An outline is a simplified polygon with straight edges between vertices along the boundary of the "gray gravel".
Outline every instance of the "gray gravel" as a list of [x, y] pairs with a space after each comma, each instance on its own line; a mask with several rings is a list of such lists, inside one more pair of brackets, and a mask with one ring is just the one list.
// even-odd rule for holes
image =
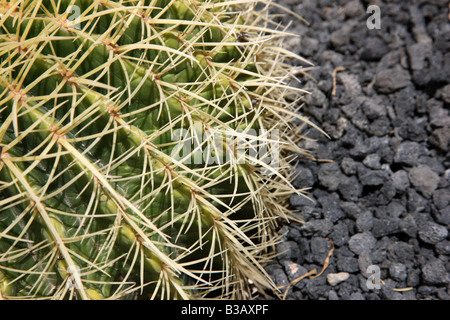
[[[295, 188], [311, 187], [310, 200], [297, 195], [291, 196], [291, 205], [304, 224], [286, 224], [281, 230], [282, 240], [277, 249], [280, 255], [265, 267], [278, 286], [283, 286], [314, 269], [320, 272], [330, 251], [331, 255], [323, 274], [314, 278], [306, 277], [289, 288], [285, 299], [296, 300], [450, 300], [450, 242], [449, 235], [450, 213], [450, 162], [449, 151], [450, 129], [450, 32], [448, 0], [406, 2], [397, 0], [375, 2], [381, 9], [381, 29], [368, 29], [366, 23], [370, 15], [365, 12], [370, 1], [283, 0], [277, 2], [306, 18], [311, 24], [307, 26], [288, 16], [279, 19], [285, 24], [292, 20], [289, 30], [301, 36], [289, 42], [290, 49], [317, 65], [309, 74], [314, 78], [299, 77], [300, 87], [309, 91], [303, 110], [313, 122], [326, 131], [330, 139], [313, 129], [305, 133], [314, 140], [301, 145], [310, 150], [318, 161], [299, 157], [297, 161], [298, 178], [294, 181]], [[379, 275], [380, 289], [367, 287], [367, 279]], [[333, 95], [333, 70], [339, 67], [346, 68], [336, 73], [336, 87]], [[280, 296], [269, 292], [275, 300]]]

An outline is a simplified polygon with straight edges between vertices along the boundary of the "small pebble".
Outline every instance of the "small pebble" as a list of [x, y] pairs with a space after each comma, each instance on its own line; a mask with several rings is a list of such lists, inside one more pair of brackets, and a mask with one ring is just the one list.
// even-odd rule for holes
[[327, 274], [327, 279], [328, 283], [332, 286], [335, 286], [340, 283], [348, 279], [350, 275], [349, 273], [345, 272], [342, 272], [338, 273], [331, 273]]

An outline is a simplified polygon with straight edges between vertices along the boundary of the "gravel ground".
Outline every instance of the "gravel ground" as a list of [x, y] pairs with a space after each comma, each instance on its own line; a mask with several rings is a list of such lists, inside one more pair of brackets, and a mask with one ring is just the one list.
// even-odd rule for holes
[[[297, 187], [312, 187], [309, 195], [313, 201], [292, 194], [291, 205], [306, 224], [292, 224], [282, 227], [283, 241], [278, 245], [279, 258], [265, 267], [287, 299], [296, 300], [398, 300], [450, 300], [450, 246], [449, 235], [450, 213], [450, 166], [449, 151], [450, 127], [450, 30], [448, 1], [372, 1], [285, 0], [276, 2], [305, 17], [310, 23], [309, 27], [296, 21], [288, 29], [301, 37], [289, 40], [290, 49], [311, 61], [316, 67], [309, 73], [315, 80], [300, 75], [301, 87], [312, 93], [306, 97], [303, 112], [329, 135], [329, 139], [314, 129], [307, 134], [314, 139], [301, 145], [311, 151], [316, 160], [300, 159], [297, 167], [300, 174], [293, 184]], [[368, 29], [367, 20], [372, 17], [366, 10], [372, 3], [380, 7], [381, 29]], [[321, 271], [325, 264], [324, 272], [315, 278], [307, 275], [311, 270]], [[368, 285], [369, 279], [380, 279], [380, 288]], [[291, 22], [293, 17], [284, 17], [283, 23]]]

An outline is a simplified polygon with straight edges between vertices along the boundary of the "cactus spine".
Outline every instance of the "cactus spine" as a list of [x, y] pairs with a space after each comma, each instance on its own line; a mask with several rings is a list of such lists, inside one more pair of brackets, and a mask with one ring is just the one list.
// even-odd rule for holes
[[0, 299], [120, 299], [124, 298], [183, 299], [214, 297], [227, 298], [249, 298], [249, 280], [260, 288], [272, 288], [272, 283], [261, 265], [270, 258], [267, 250], [276, 242], [277, 220], [290, 216], [285, 202], [293, 190], [289, 183], [290, 165], [286, 155], [288, 151], [301, 152], [293, 138], [300, 131], [291, 126], [299, 118], [293, 102], [302, 91], [285, 85], [289, 74], [288, 59], [295, 57], [280, 46], [285, 33], [277, 29], [267, 13], [269, 1], [261, 2], [262, 9], [255, 10], [255, 1], [184, 0], [110, 1], [106, 0], [0, 0], [0, 45]]

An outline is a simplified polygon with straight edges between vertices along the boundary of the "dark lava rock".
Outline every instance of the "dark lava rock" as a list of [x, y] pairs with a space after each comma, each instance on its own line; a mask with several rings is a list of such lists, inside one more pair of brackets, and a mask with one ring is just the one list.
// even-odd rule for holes
[[387, 115], [387, 111], [386, 104], [390, 102], [388, 102], [381, 98], [383, 97], [378, 95], [374, 97], [371, 97], [371, 99], [364, 100], [361, 106], [363, 112], [369, 120], [373, 120], [384, 117]]
[[364, 15], [365, 13], [365, 9], [364, 7], [359, 0], [350, 0], [345, 4], [344, 11], [345, 15], [350, 18], [358, 18]]
[[391, 177], [394, 186], [398, 194], [399, 193], [403, 193], [409, 188], [410, 184], [408, 173], [404, 170], [399, 170], [392, 174]]
[[408, 275], [407, 273], [407, 269], [405, 265], [401, 263], [392, 263], [389, 269], [389, 273], [392, 279], [393, 279], [396, 281], [405, 281]]
[[390, 217], [397, 218], [405, 214], [406, 213], [406, 209], [404, 205], [399, 201], [395, 200], [393, 200], [387, 207], [386, 209]]
[[433, 261], [426, 264], [422, 269], [422, 276], [425, 282], [429, 284], [447, 284], [449, 281], [449, 274], [446, 269], [445, 266], [441, 260], [437, 259]]
[[445, 208], [442, 209], [437, 213], [435, 218], [438, 223], [445, 225], [450, 225], [450, 205]]
[[368, 39], [367, 38], [367, 43], [365, 47], [363, 49], [360, 55], [361, 60], [372, 61], [377, 61], [381, 59], [389, 50], [389, 49], [383, 40], [382, 40], [378, 37], [372, 37]]
[[442, 88], [442, 98], [446, 103], [450, 104], [450, 84], [448, 84]]
[[297, 174], [298, 174], [296, 178], [293, 182], [293, 186], [297, 188], [312, 187], [315, 182], [315, 178], [311, 170], [307, 168], [297, 169]]
[[363, 159], [368, 155], [375, 152], [379, 149], [381, 145], [381, 141], [379, 137], [370, 137], [370, 138], [363, 140], [365, 141], [359, 140], [357, 141], [354, 146], [355, 147], [350, 150], [350, 155], [354, 157], [355, 158]]
[[445, 152], [449, 151], [450, 133], [450, 127], [443, 127], [445, 128], [441, 128], [435, 129], [429, 139], [430, 144], [436, 147]]
[[328, 188], [329, 191], [336, 191], [341, 180], [343, 176], [343, 175], [339, 167], [339, 164], [335, 162], [331, 163], [326, 163], [321, 165], [318, 173], [318, 177], [320, 184], [327, 188]]
[[373, 236], [377, 238], [379, 238], [385, 236], [394, 234], [400, 231], [400, 220], [399, 218], [395, 218], [385, 217], [387, 218], [379, 219], [374, 219], [373, 223], [372, 232]]
[[300, 228], [301, 233], [307, 236], [310, 235], [317, 235], [322, 237], [326, 237], [331, 231], [333, 227], [333, 226], [332, 222], [326, 219], [321, 219], [317, 220], [311, 220], [307, 222], [303, 225]]
[[388, 180], [388, 173], [382, 170], [368, 170], [363, 173], [359, 175], [359, 180], [363, 186], [379, 186], [384, 184], [386, 180]]
[[375, 153], [374, 154], [370, 154], [363, 160], [363, 164], [367, 167], [373, 169], [380, 169], [381, 167], [381, 162], [380, 164], [381, 156]]
[[420, 284], [421, 280], [420, 278], [421, 272], [422, 271], [417, 269], [413, 269], [408, 272], [408, 276], [406, 282], [407, 286], [416, 287]]
[[394, 92], [399, 89], [406, 87], [410, 84], [411, 77], [408, 71], [404, 70], [401, 66], [397, 65], [393, 68], [385, 69], [378, 72], [376, 76], [375, 82], [375, 86], [378, 91], [382, 93], [390, 93]]
[[438, 175], [427, 166], [425, 165], [421, 165], [413, 168], [409, 171], [409, 179], [411, 183], [416, 189], [419, 192], [427, 198], [429, 198], [437, 187], [440, 180]]
[[418, 234], [420, 239], [425, 242], [431, 244], [437, 244], [437, 243], [446, 239], [448, 235], [448, 231], [446, 227], [440, 225], [433, 222], [425, 222], [427, 223], [419, 224], [418, 227]]
[[339, 247], [345, 245], [348, 241], [349, 237], [349, 233], [347, 225], [343, 222], [340, 222], [335, 225], [334, 226], [331, 233], [328, 237], [333, 241], [334, 245]]
[[449, 255], [450, 255], [450, 241], [445, 240], [440, 242], [435, 245], [435, 249], [438, 254]]
[[[300, 277], [308, 272], [308, 270], [302, 266], [296, 263], [287, 260], [283, 260], [282, 263], [285, 273], [287, 276], [290, 282], [291, 282]], [[299, 289], [303, 288], [299, 285]], [[300, 285], [300, 282], [296, 283]]]
[[398, 241], [393, 243], [391, 242], [388, 246], [387, 251], [388, 257], [391, 261], [405, 264], [406, 263], [413, 261], [415, 254], [413, 246], [407, 243], [400, 241]]
[[344, 200], [353, 201], [357, 200], [361, 194], [362, 192], [362, 187], [358, 180], [355, 176], [350, 176], [352, 177], [346, 177], [342, 178], [338, 186], [338, 190], [340, 195], [341, 195]]
[[445, 109], [442, 102], [434, 99], [431, 99], [427, 101], [427, 106], [429, 117], [429, 123], [434, 127], [441, 127], [450, 126], [450, 120], [449, 111]]
[[424, 211], [427, 207], [428, 205], [428, 201], [423, 197], [416, 192], [413, 188], [409, 188], [407, 191], [407, 207], [409, 212], [413, 213], [420, 212]]
[[393, 103], [394, 101], [395, 118], [396, 122], [400, 121], [400, 123], [407, 119], [411, 118], [414, 114], [416, 107], [416, 92], [412, 86], [409, 86], [400, 90], [394, 94]]
[[335, 223], [339, 220], [345, 216], [345, 215], [339, 206], [340, 199], [337, 193], [333, 193], [328, 196], [322, 197], [319, 200], [320, 205], [321, 203], [322, 209], [322, 213], [324, 217], [324, 218], [329, 220], [333, 223]]
[[347, 175], [352, 175], [356, 174], [357, 170], [357, 165], [358, 163], [351, 158], [347, 157], [345, 157], [341, 162], [341, 168], [343, 172]]
[[357, 231], [360, 232], [370, 231], [372, 229], [374, 220], [372, 212], [368, 210], [368, 211], [363, 212], [357, 219], [356, 222]]
[[300, 249], [296, 242], [292, 241], [288, 241], [284, 242], [280, 242], [277, 246], [277, 252], [280, 254], [276, 257], [281, 261], [282, 260], [287, 260], [296, 261], [300, 254]]
[[411, 215], [407, 215], [406, 217], [401, 220], [399, 224], [400, 230], [410, 237], [416, 237], [418, 228], [416, 223], [414, 219]]
[[277, 287], [286, 287], [288, 286], [290, 282], [287, 276], [281, 266], [277, 265], [271, 265], [264, 268], [273, 280]]
[[353, 257], [342, 256], [338, 256], [337, 261], [337, 267], [339, 271], [344, 272], [354, 273], [358, 271], [359, 269], [358, 263], [358, 259], [357, 259]]
[[362, 232], [364, 233], [359, 233], [352, 236], [349, 240], [348, 244], [351, 251], [358, 255], [364, 252], [370, 252], [375, 246], [377, 241], [376, 240], [371, 233], [367, 232]]
[[295, 194], [292, 194], [290, 198], [290, 202], [291, 206], [296, 207], [301, 207], [306, 206], [313, 207], [315, 206], [315, 202], [309, 196], [308, 198], [305, 196], [294, 193]]
[[417, 162], [419, 157], [426, 153], [424, 147], [417, 142], [405, 141], [398, 146], [395, 153], [394, 160], [396, 163], [405, 164], [410, 166], [414, 166]]
[[425, 66], [426, 61], [424, 60], [431, 55], [432, 48], [430, 43], [415, 43], [407, 48], [407, 52], [409, 57], [411, 69], [415, 71], [423, 70]]
[[343, 211], [346, 215], [348, 217], [353, 220], [356, 220], [361, 213], [362, 212], [361, 209], [356, 203], [347, 201], [344, 201], [340, 203], [340, 206]]
[[332, 246], [329, 240], [323, 238], [317, 237], [313, 237], [311, 240], [311, 249], [312, 261], [315, 263], [319, 264], [319, 265], [324, 263], [324, 261], [328, 254]]

